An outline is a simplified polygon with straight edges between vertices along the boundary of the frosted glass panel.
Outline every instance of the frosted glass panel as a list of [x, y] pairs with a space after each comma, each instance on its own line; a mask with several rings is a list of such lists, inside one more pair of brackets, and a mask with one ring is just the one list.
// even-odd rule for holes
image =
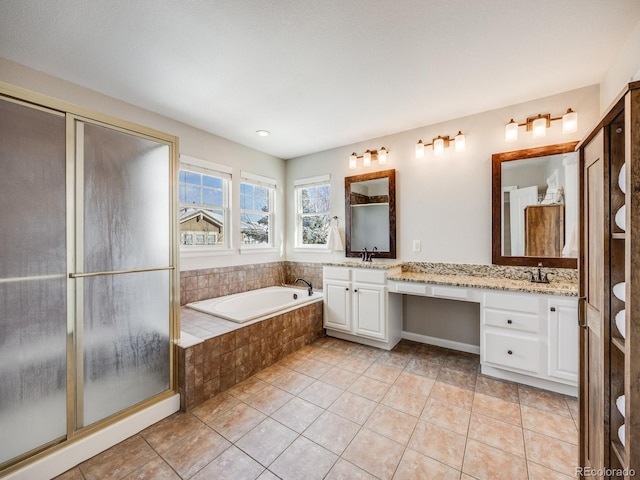
[[169, 270], [144, 273], [135, 273], [88, 278], [83, 280], [85, 292], [84, 309], [84, 383], [84, 422], [85, 426], [144, 400], [169, 388], [169, 339]]
[[66, 435], [66, 248], [65, 203], [65, 118], [0, 99], [0, 163], [2, 170], [0, 177], [0, 305], [0, 464]]
[[169, 146], [153, 141], [95, 125], [85, 124], [84, 164], [85, 174], [84, 214], [85, 230], [85, 272], [96, 272], [169, 266], [170, 238], [170, 167]]

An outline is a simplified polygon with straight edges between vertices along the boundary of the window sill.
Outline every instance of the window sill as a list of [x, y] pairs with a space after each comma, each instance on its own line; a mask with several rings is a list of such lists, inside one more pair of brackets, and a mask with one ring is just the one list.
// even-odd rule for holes
[[240, 247], [240, 254], [255, 254], [274, 253], [278, 253], [279, 251], [278, 247], [268, 246], [252, 246], [244, 245]]
[[325, 245], [321, 247], [294, 247], [293, 250], [294, 252], [305, 253], [315, 253], [326, 254], [331, 253], [334, 251], [328, 249]]
[[180, 248], [180, 258], [193, 258], [197, 257], [218, 256], [224, 256], [233, 254], [233, 249], [227, 248], [216, 248], [197, 247], [193, 248]]

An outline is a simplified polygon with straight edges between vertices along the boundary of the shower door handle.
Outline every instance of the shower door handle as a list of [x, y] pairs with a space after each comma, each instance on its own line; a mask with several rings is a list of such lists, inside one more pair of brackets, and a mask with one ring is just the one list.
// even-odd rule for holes
[[69, 273], [69, 278], [73, 279], [78, 278], [82, 278], [121, 274], [134, 273], [148, 272], [170, 270], [175, 270], [175, 266], [170, 266], [166, 267], [161, 267], [142, 269], [121, 270], [111, 271], [96, 272], [84, 273]]

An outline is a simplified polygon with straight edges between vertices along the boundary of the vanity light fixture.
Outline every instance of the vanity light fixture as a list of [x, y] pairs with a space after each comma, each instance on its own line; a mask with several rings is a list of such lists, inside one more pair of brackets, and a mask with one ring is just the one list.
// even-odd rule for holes
[[357, 169], [357, 160], [361, 158], [363, 160], [362, 167], [371, 167], [371, 163], [373, 160], [377, 160], [378, 164], [382, 165], [387, 163], [388, 155], [388, 150], [384, 147], [382, 147], [378, 150], [366, 150], [362, 156], [358, 156], [355, 152], [350, 155], [349, 160], [349, 169]]
[[513, 118], [509, 121], [505, 127], [505, 142], [512, 142], [517, 141], [518, 137], [518, 127], [526, 126], [526, 131], [532, 131], [532, 138], [538, 138], [546, 136], [546, 130], [551, 126], [551, 122], [555, 121], [562, 120], [562, 134], [576, 133], [578, 124], [578, 117], [576, 112], [569, 108], [564, 115], [556, 117], [551, 117], [551, 114], [539, 114], [533, 117], [528, 117], [524, 123], [516, 123]]
[[420, 139], [415, 147], [415, 158], [419, 160], [424, 158], [425, 151], [425, 147], [432, 146], [434, 153], [434, 155], [439, 156], [444, 153], [444, 149], [449, 147], [451, 142], [455, 142], [455, 149], [458, 153], [464, 151], [466, 147], [466, 139], [464, 134], [460, 131], [452, 138], [449, 136], [439, 136], [433, 139], [431, 143], [424, 144]]

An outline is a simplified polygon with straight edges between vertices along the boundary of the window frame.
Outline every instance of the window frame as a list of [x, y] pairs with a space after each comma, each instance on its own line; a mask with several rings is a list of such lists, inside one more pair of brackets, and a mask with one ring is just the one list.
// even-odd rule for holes
[[[256, 187], [266, 188], [268, 193], [268, 199], [269, 209], [267, 212], [242, 208], [242, 199], [240, 199], [239, 212], [240, 250], [243, 251], [271, 250], [275, 248], [276, 218], [276, 207], [275, 203], [276, 199], [277, 181], [278, 180], [243, 171], [239, 182], [240, 192], [240, 197], [242, 197], [242, 185], [247, 184]], [[267, 229], [268, 243], [244, 243], [244, 237], [242, 233], [242, 217], [245, 213], [253, 215], [260, 215], [268, 217], [268, 227]]]
[[[294, 180], [295, 216], [295, 235], [294, 248], [301, 250], [307, 249], [310, 250], [327, 250], [328, 246], [327, 242], [320, 244], [307, 244], [303, 243], [303, 218], [308, 217], [325, 215], [328, 217], [327, 224], [327, 228], [329, 228], [332, 216], [331, 213], [331, 186], [330, 175], [318, 176]], [[317, 212], [310, 214], [303, 213], [302, 198], [302, 190], [314, 187], [325, 186], [329, 186], [329, 202], [328, 209], [324, 212]]]
[[193, 235], [192, 244], [182, 244], [182, 232], [179, 224], [178, 227], [178, 233], [180, 237], [178, 240], [181, 256], [196, 256], [204, 254], [224, 254], [232, 252], [232, 235], [233, 229], [231, 213], [232, 171], [230, 167], [209, 162], [195, 158], [181, 155], [178, 174], [178, 187], [180, 187], [180, 183], [179, 176], [181, 171], [186, 171], [204, 175], [222, 180], [222, 206], [184, 203], [180, 201], [180, 188], [178, 188], [178, 214], [182, 208], [187, 208], [195, 206], [214, 211], [222, 211], [223, 217], [223, 243], [219, 244], [208, 244], [210, 234], [203, 232], [205, 236], [203, 245], [196, 244], [195, 234]]

